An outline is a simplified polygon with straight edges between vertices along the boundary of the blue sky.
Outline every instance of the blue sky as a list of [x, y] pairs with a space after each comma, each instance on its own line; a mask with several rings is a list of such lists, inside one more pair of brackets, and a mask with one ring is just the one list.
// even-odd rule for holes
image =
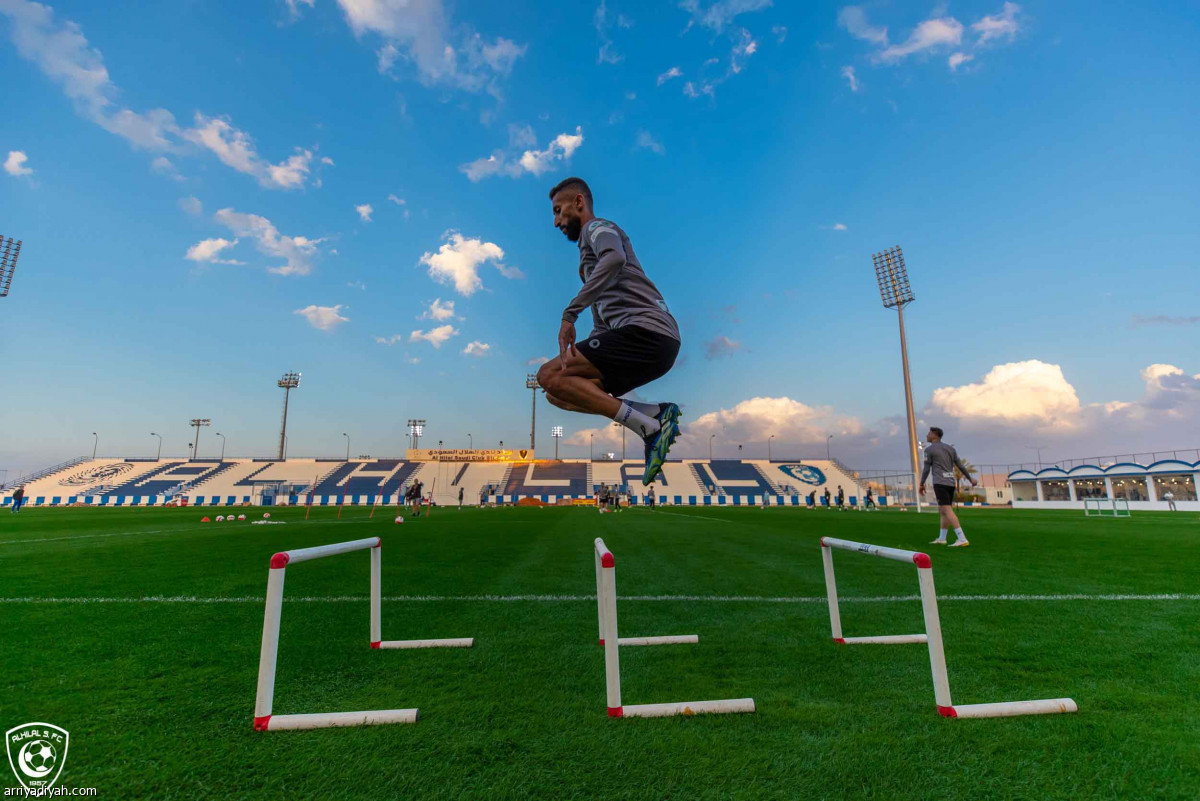
[[[421, 0], [279, 0], [158, 4], [119, 14], [97, 3], [0, 0], [7, 111], [0, 123], [0, 232], [25, 241], [11, 296], [0, 301], [6, 395], [0, 413], [0, 468], [22, 469], [89, 452], [94, 430], [106, 455], [151, 454], [162, 432], [168, 453], [185, 454], [191, 416], [210, 416], [235, 455], [269, 455], [278, 436], [281, 372], [303, 371], [290, 422], [292, 455], [336, 455], [350, 433], [355, 453], [399, 454], [408, 416], [428, 418], [430, 438], [453, 446], [527, 443], [530, 361], [553, 354], [559, 314], [578, 287], [576, 248], [552, 228], [547, 188], [572, 173], [592, 183], [599, 213], [620, 223], [681, 322], [685, 345], [677, 369], [641, 394], [684, 404], [691, 427], [679, 455], [705, 453], [710, 432], [727, 455], [776, 435], [776, 454], [818, 455], [829, 432], [844, 458], [861, 467], [904, 464], [895, 315], [880, 307], [869, 256], [886, 245], [903, 245], [917, 298], [907, 314], [915, 396], [923, 423], [942, 423], [980, 461], [1023, 461], [1041, 443], [1051, 458], [1195, 444], [1200, 412], [1197, 299], [1199, 129], [1200, 11], [1183, 1], [1145, 9], [1080, 3], [800, 4], [752, 0], [507, 4]], [[586, 455], [590, 428], [611, 439], [603, 420], [564, 414], [539, 403], [539, 453], [550, 451], [549, 426], [567, 427], [566, 455]]]

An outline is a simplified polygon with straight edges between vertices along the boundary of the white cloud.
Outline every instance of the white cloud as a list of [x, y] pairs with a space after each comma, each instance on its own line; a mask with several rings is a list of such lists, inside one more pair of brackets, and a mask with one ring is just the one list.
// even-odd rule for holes
[[432, 329], [426, 332], [415, 330], [410, 334], [409, 341], [411, 342], [428, 341], [436, 350], [450, 338], [459, 334], [459, 331], [449, 324], [446, 324]]
[[1016, 17], [1021, 7], [1014, 2], [1005, 2], [999, 14], [992, 16], [985, 16], [970, 26], [978, 35], [977, 45], [984, 45], [994, 39], [1005, 38], [1011, 41], [1018, 34], [1019, 26]]
[[[440, 322], [456, 318], [455, 309], [455, 300], [443, 302], [438, 298], [431, 303], [428, 309], [421, 314], [417, 319], [430, 319]], [[456, 319], [463, 319], [460, 316]]]
[[660, 86], [669, 81], [681, 76], [683, 74], [680, 68], [676, 66], [673, 66], [665, 72], [658, 75], [656, 85]]
[[348, 318], [338, 314], [343, 308], [343, 304], [332, 306], [323, 306], [311, 305], [302, 309], [297, 309], [293, 313], [303, 316], [309, 324], [321, 331], [331, 331], [343, 323], [348, 322]]
[[270, 272], [282, 275], [306, 275], [311, 272], [313, 259], [317, 252], [316, 246], [325, 239], [312, 239], [302, 236], [292, 237], [281, 235], [277, 228], [266, 218], [258, 215], [237, 212], [230, 207], [217, 211], [213, 219], [227, 227], [237, 236], [253, 237], [257, 248], [263, 254], [284, 259], [285, 264], [268, 268]]
[[5, 171], [12, 176], [24, 176], [33, 175], [34, 169], [25, 166], [28, 159], [25, 152], [13, 150], [9, 152], [3, 166]]
[[391, 346], [406, 339], [403, 334], [395, 334], [389, 337], [376, 337], [375, 341], [380, 344]]
[[849, 87], [851, 91], [856, 93], [859, 91], [860, 85], [853, 66], [844, 66], [841, 71], [841, 74], [848, 82]]
[[516, 61], [526, 52], [526, 47], [504, 38], [498, 38], [489, 43], [479, 35], [462, 26], [453, 26], [442, 0], [337, 0], [348, 22], [357, 37], [370, 33], [381, 36], [385, 42], [377, 53], [379, 72], [388, 73], [398, 61], [413, 64], [420, 80], [427, 85], [447, 86], [473, 92], [487, 89], [495, 91], [496, 80], [510, 74]]
[[179, 172], [175, 164], [164, 156], [158, 156], [151, 163], [152, 171], [176, 181], [184, 181], [185, 179]]
[[973, 55], [960, 52], [954, 52], [948, 59], [948, 64], [951, 71], [957, 71], [957, 68], [963, 64], [974, 59]]
[[888, 42], [887, 28], [872, 26], [868, 23], [865, 13], [861, 7], [853, 6], [847, 6], [840, 10], [838, 16], [838, 24], [856, 38], [864, 40], [880, 46], [886, 46]]
[[918, 24], [905, 42], [889, 46], [878, 54], [879, 59], [886, 62], [895, 62], [913, 54], [945, 46], [954, 47], [962, 43], [963, 25], [953, 17], [939, 17], [928, 19]]
[[457, 291], [464, 296], [469, 296], [484, 286], [478, 272], [480, 267], [488, 263], [496, 267], [505, 277], [512, 278], [524, 277], [519, 271], [503, 264], [504, 252], [498, 245], [475, 238], [467, 239], [454, 230], [445, 235], [445, 241], [436, 253], [425, 252], [419, 261], [428, 267], [430, 277], [439, 283], [452, 283]]
[[358, 214], [363, 222], [371, 222], [374, 209], [370, 204], [361, 204], [355, 206], [355, 210]]
[[485, 357], [489, 354], [491, 346], [476, 339], [467, 345], [462, 352], [465, 355], [481, 358]]
[[1070, 428], [1077, 425], [1081, 404], [1074, 388], [1066, 379], [1060, 366], [1035, 360], [996, 365], [978, 382], [955, 387], [943, 387], [934, 390], [930, 405], [933, 410], [950, 415], [964, 422], [993, 421], [1007, 423], [1021, 423], [1031, 427]]
[[[574, 134], [562, 133], [555, 137], [544, 150], [525, 150], [519, 158], [514, 160], [499, 149], [491, 155], [460, 166], [459, 170], [465, 174], [473, 182], [496, 176], [520, 177], [526, 174], [541, 175], [554, 169], [560, 163], [568, 160], [582, 144], [584, 139], [581, 128], [577, 127]], [[519, 137], [524, 138], [524, 129], [520, 129]]]
[[771, 0], [717, 0], [706, 5], [699, 0], [681, 0], [680, 7], [691, 15], [687, 28], [697, 24], [708, 28], [717, 33], [721, 33], [737, 16], [770, 7], [772, 4]]
[[194, 127], [183, 132], [184, 138], [209, 150], [224, 164], [238, 171], [256, 178], [262, 187], [278, 189], [293, 189], [302, 187], [307, 181], [313, 156], [312, 151], [297, 147], [294, 154], [278, 164], [272, 164], [264, 160], [258, 153], [251, 137], [245, 132], [233, 126], [227, 119], [207, 116], [197, 111]]
[[347, 282], [347, 287], [359, 289], [365, 291], [367, 288], [366, 283], [360, 280], [355, 280], [357, 281]]
[[320, 159], [321, 164], [329, 166], [335, 166], [334, 160], [327, 156], [325, 156]]
[[710, 83], [704, 83], [698, 88], [693, 82], [689, 81], [683, 85], [683, 93], [688, 97], [694, 99], [706, 94], [711, 98], [715, 98], [714, 84]]
[[742, 29], [741, 33], [732, 50], [730, 65], [730, 72], [733, 74], [738, 74], [744, 69], [746, 60], [752, 55], [757, 52], [758, 44], [753, 38], [749, 31]]
[[301, 5], [307, 5], [310, 9], [314, 7], [315, 0], [286, 0], [290, 16], [293, 20], [299, 18], [301, 13], [300, 8]]
[[663, 154], [665, 150], [664, 146], [658, 141], [648, 132], [643, 130], [638, 132], [636, 143], [636, 147], [650, 150], [657, 154]]
[[712, 360], [727, 356], [731, 356], [735, 353], [744, 349], [741, 343], [723, 335], [719, 335], [710, 340], [705, 343], [705, 359]]
[[563, 440], [563, 444], [573, 446], [582, 446], [587, 447], [594, 445], [599, 448], [610, 447], [615, 447], [618, 453], [622, 442], [622, 434], [623, 426], [617, 427], [610, 424], [603, 427], [582, 429], [575, 431]]
[[209, 238], [201, 241], [189, 248], [185, 255], [185, 259], [193, 261], [220, 264], [231, 264], [235, 265], [244, 264], [244, 262], [232, 259], [224, 259], [218, 258], [221, 252], [237, 245], [239, 240], [229, 240], [222, 238]]
[[832, 230], [837, 231], [845, 231], [849, 229], [844, 223], [837, 222], [832, 226]]
[[684, 450], [706, 447], [709, 435], [716, 433], [721, 440], [740, 442], [763, 442], [773, 435], [782, 442], [805, 444], [824, 444], [828, 433], [837, 436], [859, 435], [864, 432], [864, 425], [855, 417], [838, 413], [829, 407], [813, 407], [788, 397], [755, 397], [741, 402], [730, 408], [700, 415], [686, 429], [686, 442], [680, 440]]
[[389, 194], [387, 199], [397, 205], [403, 206], [407, 205], [405, 199], [400, 198], [394, 194]]
[[528, 359], [526, 363], [529, 366], [539, 366], [550, 361], [550, 358], [545, 356], [539, 356]]
[[[601, 0], [593, 15], [593, 24], [600, 40], [600, 45], [597, 63], [604, 64], [616, 64], [623, 60], [623, 56], [614, 49], [612, 40], [608, 32], [611, 25], [608, 18], [605, 0]], [[629, 27], [627, 24], [620, 27]], [[623, 16], [618, 21], [623, 20]]]
[[783, 43], [787, 36], [788, 31], [787, 27], [780, 25], [776, 25], [771, 28], [771, 32], [775, 36], [778, 43]]
[[178, 202], [179, 208], [186, 213], [193, 216], [198, 216], [202, 214], [203, 208], [201, 201], [197, 198], [193, 196], [181, 198]]

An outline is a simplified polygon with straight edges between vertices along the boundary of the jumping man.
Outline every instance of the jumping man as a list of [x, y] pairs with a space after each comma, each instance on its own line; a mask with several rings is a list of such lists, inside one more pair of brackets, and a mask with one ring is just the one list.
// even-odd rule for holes
[[969, 545], [953, 507], [955, 495], [958, 484], [954, 471], [956, 466], [974, 487], [977, 484], [959, 458], [954, 447], [942, 442], [943, 430], [937, 427], [931, 427], [927, 436], [928, 445], [925, 450], [925, 461], [920, 483], [919, 491], [922, 496], [925, 492], [926, 481], [932, 471], [934, 488], [940, 519], [940, 529], [938, 538], [930, 544], [947, 544], [947, 530], [952, 527], [957, 538], [950, 547], [964, 547]]
[[[678, 327], [658, 289], [642, 269], [627, 235], [617, 224], [594, 215], [592, 191], [581, 178], [566, 178], [550, 191], [555, 226], [572, 242], [578, 242], [581, 289], [562, 314], [558, 340], [559, 356], [539, 368], [538, 380], [551, 404], [568, 411], [601, 415], [622, 424], [643, 439], [645, 449], [644, 485], [649, 485], [660, 472], [671, 446], [679, 434], [680, 407], [673, 403], [656, 404], [624, 400], [619, 397], [662, 376], [672, 368], [681, 346]], [[575, 343], [575, 323], [580, 313], [590, 306], [594, 328], [587, 338]]]

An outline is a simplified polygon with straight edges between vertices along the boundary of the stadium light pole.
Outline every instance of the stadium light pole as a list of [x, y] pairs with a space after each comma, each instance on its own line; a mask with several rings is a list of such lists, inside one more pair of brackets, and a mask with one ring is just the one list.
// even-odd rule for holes
[[473, 451], [473, 437], [471, 433], [468, 433], [469, 443], [469, 449]]
[[713, 441], [716, 435], [715, 433], [710, 435], [709, 446], [709, 460], [712, 461], [713, 456], [712, 451], [713, 445]]
[[285, 389], [285, 400], [284, 404], [279, 449], [279, 460], [285, 459], [286, 445], [286, 430], [290, 389], [296, 388], [300, 385], [301, 373], [292, 371], [288, 371], [277, 382], [277, 387]]
[[420, 438], [423, 434], [427, 421], [424, 419], [408, 419], [407, 424], [410, 437], [410, 447], [414, 450], [419, 449], [419, 442]]
[[192, 454], [193, 458], [198, 457], [198, 440], [201, 427], [211, 426], [211, 420], [206, 418], [194, 418], [190, 420], [189, 425], [196, 428], [195, 443]]
[[589, 434], [589, 461], [594, 460], [594, 434]]
[[620, 423], [615, 421], [611, 424], [615, 428], [620, 428], [622, 433], [622, 462], [624, 462], [626, 454], [626, 449], [625, 432], [627, 429]]
[[1037, 461], [1038, 467], [1040, 470], [1042, 466], [1042, 462], [1041, 451], [1048, 446], [1026, 446], [1027, 449], [1032, 449], [1036, 451], [1037, 455]]
[[827, 461], [832, 461], [831, 456], [830, 441], [835, 436], [831, 434], [827, 436]]
[[535, 449], [536, 413], [536, 397], [539, 386], [536, 374], [527, 374], [527, 378], [525, 384], [526, 388], [532, 390], [531, 420], [530, 449], [532, 453]]
[[555, 460], [559, 460], [559, 441], [563, 435], [563, 426], [554, 426], [552, 429], [552, 436], [555, 442]]
[[214, 435], [222, 438], [222, 443], [220, 459], [223, 463], [224, 457], [226, 436], [218, 432]]
[[92, 432], [94, 439], [94, 446], [93, 451], [92, 460], [95, 460], [98, 446], [98, 436], [97, 432]]
[[162, 437], [154, 432], [151, 432], [151, 436], [158, 437], [159, 442], [158, 445], [158, 449], [156, 459], [156, 461], [161, 461]]
[[343, 432], [342, 436], [346, 437], [346, 461], [349, 462], [350, 450], [350, 439], [347, 432]]
[[[903, 313], [904, 306], [914, 301], [915, 297], [911, 289], [903, 254], [899, 245], [872, 255], [880, 296], [885, 308], [895, 308], [898, 315], [904, 387], [910, 445], [910, 459], [914, 490], [917, 486], [919, 467], [917, 449], [917, 436]], [[921, 500], [918, 493], [916, 499], [916, 511], [921, 512]]]
[[7, 238], [0, 236], [0, 246], [4, 248], [0, 252], [0, 297], [7, 297], [22, 246], [21, 240], [16, 240], [14, 249], [14, 241], [11, 237]]
[[769, 436], [767, 444], [768, 446], [768, 462], [772, 462], [771, 451], [771, 440], [777, 436], [773, 434]]

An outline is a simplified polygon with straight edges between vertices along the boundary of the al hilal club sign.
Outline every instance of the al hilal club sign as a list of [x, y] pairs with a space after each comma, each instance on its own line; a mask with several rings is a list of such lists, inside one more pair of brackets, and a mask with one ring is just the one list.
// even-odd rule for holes
[[22, 725], [6, 731], [5, 742], [9, 763], [20, 784], [29, 791], [47, 791], [56, 783], [64, 766], [68, 750], [69, 736], [66, 730], [48, 723], [36, 722]]

